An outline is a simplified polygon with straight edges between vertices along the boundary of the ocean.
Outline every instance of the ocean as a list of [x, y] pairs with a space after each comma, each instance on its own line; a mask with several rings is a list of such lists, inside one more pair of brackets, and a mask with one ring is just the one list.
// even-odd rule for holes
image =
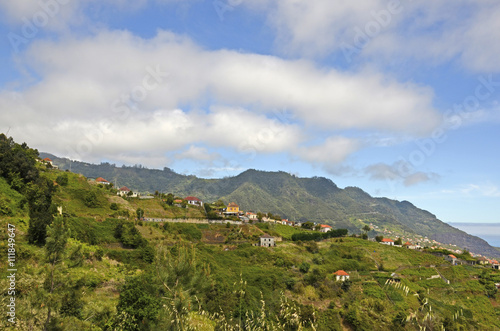
[[481, 238], [488, 242], [491, 246], [500, 247], [500, 223], [447, 223], [454, 227], [464, 231], [470, 234]]

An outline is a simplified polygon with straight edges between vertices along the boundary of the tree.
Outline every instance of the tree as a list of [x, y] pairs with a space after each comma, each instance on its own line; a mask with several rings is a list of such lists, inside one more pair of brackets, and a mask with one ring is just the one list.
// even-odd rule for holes
[[53, 219], [52, 206], [52, 194], [55, 189], [52, 182], [49, 180], [44, 178], [40, 178], [34, 183], [27, 184], [27, 190], [26, 197], [28, 202], [30, 221], [29, 219], [28, 238], [29, 243], [41, 246], [45, 244], [47, 232], [46, 227], [51, 224]]
[[48, 330], [50, 323], [52, 310], [58, 301], [54, 298], [55, 282], [55, 270], [57, 265], [61, 262], [62, 258], [68, 238], [68, 234], [63, 218], [59, 217], [54, 220], [51, 226], [49, 226], [47, 233], [48, 234], [45, 247], [46, 257], [49, 264], [50, 274], [48, 275], [49, 293], [49, 297], [47, 301], [47, 305], [48, 309], [46, 322], [45, 323], [44, 330]]
[[97, 195], [94, 191], [88, 191], [84, 197], [84, 202], [87, 207], [91, 208], [95, 208], [99, 207], [99, 203]]
[[301, 227], [305, 229], [309, 229], [312, 230], [314, 226], [314, 223], [313, 223], [309, 221], [301, 224], [303, 225]]
[[56, 178], [57, 185], [58, 183], [61, 186], [67, 186], [69, 182], [69, 178], [67, 174], [65, 173], [60, 175]]
[[110, 205], [110, 209], [112, 210], [116, 210], [115, 211], [119, 209], [119, 207], [117, 203], [111, 203]]
[[144, 217], [144, 210], [140, 208], [139, 207], [136, 211], [137, 218], [140, 220]]
[[371, 229], [371, 227], [367, 225], [363, 225], [365, 226], [361, 229], [366, 233], [368, 233]]
[[401, 238], [397, 238], [394, 243], [394, 245], [402, 245], [402, 239]]
[[132, 277], [127, 277], [124, 285], [121, 287], [119, 301], [117, 306], [118, 318], [116, 324], [121, 324], [119, 329], [126, 330], [139, 330], [139, 325], [143, 325], [145, 329], [149, 326], [149, 329], [154, 329], [149, 325], [157, 320], [161, 309], [161, 301], [158, 294], [158, 290], [152, 277], [147, 273]]
[[211, 286], [210, 271], [207, 265], [200, 264], [196, 260], [196, 252], [194, 247], [182, 246], [170, 249], [161, 245], [157, 251], [156, 266], [156, 270], [158, 278], [164, 288], [165, 294], [164, 298], [166, 302], [164, 306], [168, 315], [170, 323], [165, 328], [169, 330], [184, 330], [188, 322], [188, 317], [194, 302], [195, 297], [206, 291]]
[[376, 236], [375, 239], [377, 242], [381, 242], [382, 241], [384, 237], [380, 235], [378, 236]]
[[166, 201], [167, 204], [171, 206], [173, 205], [174, 199], [174, 195], [172, 193], [168, 193], [170, 194], [167, 194]]

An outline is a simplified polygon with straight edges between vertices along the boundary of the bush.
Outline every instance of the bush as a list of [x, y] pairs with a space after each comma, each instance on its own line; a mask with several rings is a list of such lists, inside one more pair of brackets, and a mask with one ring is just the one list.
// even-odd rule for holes
[[110, 205], [110, 209], [113, 210], [118, 210], [119, 208], [118, 204], [116, 203], [111, 203]]
[[304, 273], [307, 273], [308, 272], [310, 268], [310, 264], [306, 262], [304, 262], [299, 266], [299, 270]]
[[69, 179], [67, 174], [60, 174], [56, 179], [56, 183], [61, 186], [67, 186], [69, 182]]
[[84, 202], [87, 207], [91, 208], [95, 208], [99, 207], [100, 204], [99, 203], [98, 198], [96, 193], [92, 191], [89, 191], [84, 197]]

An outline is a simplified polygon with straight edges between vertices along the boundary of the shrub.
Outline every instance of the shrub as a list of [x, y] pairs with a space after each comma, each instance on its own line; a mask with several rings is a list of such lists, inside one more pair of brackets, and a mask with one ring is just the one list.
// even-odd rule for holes
[[299, 266], [299, 270], [304, 273], [307, 273], [308, 272], [310, 268], [310, 264], [306, 262], [304, 262]]
[[56, 183], [60, 185], [61, 186], [67, 186], [69, 182], [69, 179], [67, 173], [59, 175], [56, 179]]

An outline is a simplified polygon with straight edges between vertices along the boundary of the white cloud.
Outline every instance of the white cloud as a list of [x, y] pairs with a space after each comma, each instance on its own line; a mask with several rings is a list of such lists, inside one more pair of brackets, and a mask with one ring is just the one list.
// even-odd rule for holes
[[446, 193], [459, 193], [465, 195], [478, 195], [486, 197], [500, 197], [500, 191], [499, 187], [491, 183], [484, 183], [480, 184], [470, 184], [464, 185], [454, 190], [448, 191]]
[[[500, 14], [500, 3], [495, 0], [476, 1], [470, 0], [445, 1], [439, 0], [428, 2], [365, 0], [348, 2], [339, 0], [322, 0], [310, 1], [288, 0], [283, 1], [269, 0], [261, 0], [261, 6], [247, 5], [268, 15], [268, 23], [277, 30], [277, 43], [282, 52], [312, 57], [324, 57], [334, 54], [349, 62], [359, 54], [363, 59], [383, 63], [413, 59], [425, 61], [426, 65], [458, 60], [461, 65], [470, 70], [482, 72], [499, 72], [500, 64], [496, 59], [500, 49], [500, 22], [497, 18]], [[344, 59], [344, 53], [347, 45], [353, 46], [356, 53]]]
[[296, 156], [311, 163], [319, 163], [327, 170], [331, 167], [333, 168], [346, 159], [351, 154], [360, 148], [360, 143], [356, 140], [343, 137], [328, 137], [322, 144], [304, 147], [296, 151]]
[[407, 187], [430, 181], [437, 181], [440, 177], [438, 174], [431, 172], [416, 171], [407, 163], [403, 161], [399, 161], [390, 165], [383, 163], [372, 164], [364, 168], [364, 173], [372, 180], [382, 180], [401, 183]]
[[[94, 36], [83, 38], [64, 38], [60, 41], [35, 41], [20, 59], [20, 67], [36, 74], [36, 81], [17, 82], [19, 92], [4, 90], [0, 92], [0, 121], [16, 129], [24, 139], [46, 148], [53, 145], [59, 151], [90, 149], [99, 156], [113, 153], [118, 157], [128, 152], [147, 152], [155, 157], [201, 142], [208, 146], [233, 148], [241, 155], [253, 157], [258, 153], [288, 153], [315, 139], [314, 131], [320, 130], [338, 136], [337, 129], [372, 129], [412, 135], [427, 133], [438, 124], [438, 114], [432, 107], [432, 91], [409, 83], [400, 83], [373, 72], [344, 73], [333, 69], [320, 69], [308, 61], [290, 61], [274, 57], [223, 50], [215, 51], [203, 50], [187, 38], [162, 30], [153, 39], [144, 39], [123, 31], [102, 31]], [[341, 137], [327, 140], [324, 146], [304, 150], [304, 159], [313, 162], [339, 162], [357, 149], [349, 140]], [[332, 153], [326, 157], [320, 152], [325, 149]], [[98, 142], [86, 147], [92, 139]]]
[[188, 159], [198, 161], [213, 161], [220, 158], [221, 156], [217, 153], [210, 153], [207, 148], [191, 145], [188, 149], [175, 155], [176, 159]]

